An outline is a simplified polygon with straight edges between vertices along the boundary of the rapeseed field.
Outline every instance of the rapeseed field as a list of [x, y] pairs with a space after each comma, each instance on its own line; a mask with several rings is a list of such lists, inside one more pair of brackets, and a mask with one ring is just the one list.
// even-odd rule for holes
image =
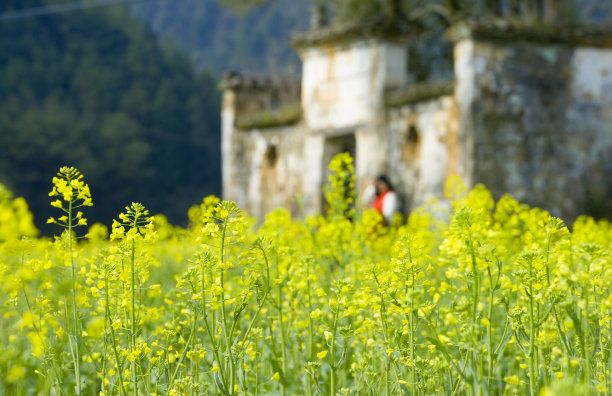
[[62, 168], [50, 184], [50, 203], [56, 210], [57, 237], [38, 238], [26, 202], [0, 187], [0, 367], [0, 395], [542, 395], [611, 394], [612, 227], [609, 222], [580, 216], [570, 229], [543, 209], [529, 207], [506, 195], [496, 201], [482, 184], [468, 191], [453, 177], [447, 185], [448, 206], [438, 202], [413, 211], [407, 219], [385, 228], [377, 212], [356, 210], [352, 162], [347, 154], [333, 159], [325, 214], [294, 220], [283, 208], [271, 212], [259, 226], [233, 203], [209, 197], [189, 211], [190, 226], [184, 229], [169, 225], [162, 215], [150, 215], [143, 203], [133, 203], [118, 212], [110, 230], [101, 224], [87, 225], [87, 207], [95, 203], [85, 179], [75, 168]]

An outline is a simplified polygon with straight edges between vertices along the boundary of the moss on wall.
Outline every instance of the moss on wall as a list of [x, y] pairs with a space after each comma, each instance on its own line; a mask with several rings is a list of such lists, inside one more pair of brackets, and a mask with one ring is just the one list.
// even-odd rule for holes
[[453, 94], [454, 86], [454, 82], [450, 81], [451, 82], [433, 83], [426, 83], [418, 84], [392, 89], [385, 92], [385, 104], [391, 107], [395, 107], [404, 105], [417, 103], [442, 96]]
[[296, 103], [294, 104], [286, 105], [274, 110], [267, 110], [248, 113], [236, 119], [236, 128], [245, 129], [266, 128], [294, 124], [298, 122], [302, 119], [302, 107], [300, 103]]

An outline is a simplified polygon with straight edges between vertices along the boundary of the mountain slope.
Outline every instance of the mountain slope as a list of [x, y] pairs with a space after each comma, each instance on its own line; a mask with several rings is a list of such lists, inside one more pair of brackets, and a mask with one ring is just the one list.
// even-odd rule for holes
[[309, 0], [278, 0], [272, 1], [245, 14], [237, 14], [237, 11], [221, 5], [218, 0], [156, 0], [158, 1], [136, 2], [131, 7], [133, 15], [147, 23], [160, 36], [170, 38], [186, 51], [191, 60], [198, 69], [210, 70], [219, 75], [228, 70], [261, 74], [294, 74], [299, 73], [300, 66], [299, 58], [289, 44], [292, 35], [307, 29], [309, 25]]
[[[131, 201], [140, 201], [154, 213], [164, 212], [173, 222], [186, 223], [186, 210], [192, 204], [199, 203], [205, 194], [220, 194], [219, 95], [215, 80], [208, 75], [195, 73], [189, 61], [182, 53], [163, 50], [154, 34], [133, 18], [121, 7], [107, 7], [0, 23], [0, 129], [0, 180], [18, 195], [26, 197], [36, 217], [37, 225], [47, 231], [44, 220], [57, 211], [49, 207], [50, 180], [61, 165], [71, 165], [80, 169], [90, 184], [95, 206], [87, 210], [90, 222], [101, 221], [107, 224]], [[9, 0], [0, 4], [0, 12], [50, 4], [39, 0]]]

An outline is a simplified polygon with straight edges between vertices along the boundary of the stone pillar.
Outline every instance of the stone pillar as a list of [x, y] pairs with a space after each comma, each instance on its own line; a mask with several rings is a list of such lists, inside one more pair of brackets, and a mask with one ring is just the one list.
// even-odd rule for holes
[[457, 172], [467, 186], [473, 186], [474, 159], [474, 139], [473, 108], [475, 99], [475, 70], [477, 66], [474, 57], [475, 43], [471, 37], [467, 36], [457, 40], [454, 47], [455, 96], [459, 114], [459, 156], [457, 168]]
[[222, 165], [222, 195], [223, 199], [231, 200], [235, 199], [232, 189], [232, 175], [233, 171], [232, 150], [232, 141], [235, 127], [234, 126], [236, 113], [235, 106], [236, 92], [230, 89], [224, 89], [222, 96], [221, 121], [221, 143]]

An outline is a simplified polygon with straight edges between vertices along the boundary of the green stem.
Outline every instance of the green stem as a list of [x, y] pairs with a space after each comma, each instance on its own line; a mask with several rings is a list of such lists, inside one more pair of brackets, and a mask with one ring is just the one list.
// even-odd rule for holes
[[[555, 304], [556, 300], [553, 299], [553, 304], [552, 311], [554, 315], [558, 336], [561, 341], [561, 345], [564, 351], [565, 355], [568, 360], [570, 359], [570, 348], [568, 344], [567, 338], [562, 328], [556, 308]], [[547, 286], [550, 287], [550, 273], [549, 266], [550, 250], [552, 235], [548, 232], [547, 237], [545, 262]], [[548, 378], [548, 375], [545, 377]]]
[[588, 321], [589, 303], [589, 297], [588, 286], [585, 286], [583, 294], [584, 296], [584, 317], [582, 323], [583, 324], [582, 337], [583, 338], [582, 343], [583, 357], [585, 362], [584, 377], [584, 383], [590, 386], [591, 382], [591, 355], [589, 352], [588, 343], [589, 325]]
[[[312, 311], [311, 284], [310, 281], [310, 259], [306, 265], [307, 300], [308, 308], [308, 320], [309, 342], [308, 361], [314, 361], [314, 336], [312, 316], [311, 318], [310, 314]], [[308, 396], [312, 396], [312, 376], [307, 373], [308, 391]]]
[[[121, 385], [120, 389], [121, 391], [120, 395], [127, 395], [124, 385], [122, 369], [122, 364], [120, 363], [120, 359], [116, 344], [115, 337], [114, 329], [112, 325], [112, 318], [110, 310], [110, 306], [109, 291], [108, 289], [109, 285], [108, 281], [108, 277], [106, 275], [105, 280], [106, 285], [105, 289], [106, 311], [105, 309], [106, 317], [106, 321], [110, 324], [109, 328], [111, 333], [112, 347], [115, 356], [117, 367], [117, 372], [119, 377], [119, 381]], [[106, 339], [105, 342], [106, 345]]]
[[247, 339], [253, 326], [257, 319], [260, 313], [271, 290], [270, 285], [270, 277], [269, 262], [266, 254], [264, 248], [260, 245], [260, 249], [264, 258], [265, 263], [266, 267], [266, 287], [264, 295], [259, 303], [258, 309], [252, 319], [242, 339], [243, 343]]
[[534, 315], [533, 281], [533, 265], [531, 260], [529, 260], [529, 321], [530, 325], [529, 366], [530, 376], [529, 380], [530, 388], [530, 395], [535, 396], [536, 394], [536, 386], [537, 382], [536, 373], [536, 358], [535, 354], [536, 348], [536, 325]]
[[330, 389], [329, 396], [335, 396], [336, 383], [337, 379], [336, 377], [335, 352], [336, 331], [337, 329], [338, 317], [340, 309], [339, 300], [338, 305], [334, 313], [334, 317], [332, 329], [332, 337], [330, 349], [330, 355], [328, 360], [330, 367]]
[[253, 363], [255, 367], [255, 387], [254, 396], [258, 396], [259, 392], [258, 388], [259, 386], [259, 377], [258, 362], [257, 358], [258, 350], [257, 335], [254, 339], [254, 343], [255, 357], [256, 357]]
[[212, 346], [212, 350], [214, 358], [216, 361], [220, 370], [220, 375], [223, 387], [224, 387], [223, 392], [227, 394], [227, 385], [224, 368], [222, 363], [220, 359], [219, 350], [219, 346], [215, 339], [210, 327], [208, 320], [206, 305], [206, 296], [205, 273], [204, 262], [202, 259], [201, 272], [202, 296], [202, 318], [204, 323], [205, 329]]
[[383, 330], [384, 351], [385, 361], [385, 371], [384, 375], [385, 381], [385, 392], [387, 396], [390, 394], [388, 375], [389, 367], [389, 360], [388, 356], [387, 351], [390, 345], [388, 339], [388, 332], [386, 320], [386, 307], [383, 296], [381, 290], [381, 286], [375, 274], [373, 276], [377, 286], [380, 302], [380, 317]]
[[475, 332], [475, 339], [473, 339], [474, 345], [474, 351], [470, 354], [471, 366], [474, 374], [473, 379], [474, 393], [480, 394], [482, 383], [482, 366], [480, 360], [480, 355], [477, 350], [479, 348], [480, 334], [479, 328], [477, 321], [477, 315], [479, 299], [480, 285], [479, 276], [477, 268], [476, 257], [472, 236], [470, 232], [468, 232], [468, 241], [472, 267], [473, 279], [473, 289], [472, 316], [471, 321], [473, 332]]
[[[612, 358], [608, 355], [607, 363], [608, 367], [608, 371], [605, 377], [606, 377], [606, 389], [610, 389], [610, 386], [612, 386], [611, 382], [612, 374]], [[607, 343], [608, 342], [607, 348], [608, 350], [612, 349], [612, 343], [608, 337]], [[608, 311], [608, 315], [612, 315], [612, 311], [611, 313], [609, 309]], [[610, 326], [608, 326], [608, 334], [610, 334]], [[604, 366], [604, 371], [605, 369], [605, 364]]]
[[[34, 323], [33, 322], [33, 327], [39, 337], [43, 343], [43, 360], [46, 369], [47, 362], [46, 364], [48, 358], [46, 344], [43, 337], [41, 333], [41, 328]], [[56, 386], [58, 386], [59, 393], [63, 395], [64, 393], [61, 387], [61, 383], [60, 379], [59, 374], [55, 365], [51, 363], [52, 370], [55, 375]], [[26, 303], [28, 310], [34, 318], [34, 314], [31, 307], [24, 285], [22, 285], [22, 290], [24, 295], [24, 299]], [[23, 258], [22, 260], [22, 266], [23, 264]], [[39, 322], [41, 319], [39, 316]]]
[[547, 285], [550, 286], [550, 274], [549, 265], [550, 249], [552, 236], [549, 232], [547, 235], [547, 243], [546, 248], [545, 263], [546, 273]]
[[[192, 396], [193, 395], [197, 394], [197, 390], [199, 373], [199, 359], [194, 362], [194, 359], [191, 359], [192, 371], [191, 392]], [[195, 336], [192, 342], [191, 348], [194, 349], [195, 345]], [[197, 313], [195, 313], [196, 317], [196, 321], [197, 319]]]
[[[81, 336], [78, 310], [76, 284], [76, 263], [74, 262], [73, 251], [73, 237], [72, 239], [73, 219], [72, 215], [73, 209], [73, 201], [72, 198], [69, 202], [67, 227], [68, 233], [68, 246], [71, 268], [72, 303], [73, 319], [73, 336], [74, 342], [70, 337], [71, 349], [73, 360], [76, 385], [76, 392], [77, 396], [80, 396], [82, 392], [80, 374], [80, 362], [81, 358], [79, 349]], [[70, 183], [70, 179], [68, 179], [68, 183]], [[73, 341], [75, 346], [72, 346]]]
[[489, 286], [490, 290], [489, 299], [489, 304], [487, 314], [487, 318], [488, 322], [487, 327], [487, 349], [488, 359], [487, 366], [488, 388], [488, 393], [492, 395], [493, 375], [493, 353], [492, 330], [492, 316], [493, 312], [494, 290], [493, 279], [491, 271], [489, 265], [487, 268], [489, 280]]
[[168, 390], [168, 394], [172, 390], [172, 386], [184, 359], [186, 355], [189, 350], [189, 345], [191, 344], [195, 334], [197, 319], [197, 313], [194, 309], [194, 315], [189, 337], [186, 343], [185, 342], [185, 347], [182, 354], [180, 358], [177, 362], [175, 369], [170, 379]]
[[[136, 358], [135, 354], [136, 346], [136, 328], [135, 305], [135, 299], [136, 295], [135, 290], [135, 240], [132, 238], [130, 260], [131, 276], [130, 283], [131, 301], [130, 324], [130, 353], [132, 354], [131, 359], [131, 377], [133, 384], [133, 395], [137, 396], [138, 392], [138, 379], [136, 371]], [[136, 227], [136, 220], [135, 218], [133, 227]]]
[[[229, 389], [226, 390], [231, 393], [233, 392], [234, 366], [229, 335], [228, 331], [227, 318], [225, 306], [224, 274], [225, 270], [221, 268], [220, 273], [220, 286], [222, 290], [220, 295], [221, 299], [221, 305], [222, 325], [225, 342], [225, 354], [228, 359], [228, 361], [224, 363], [229, 370], [228, 376], [229, 384]], [[228, 213], [223, 222], [220, 251], [221, 264], [225, 264], [225, 242], [228, 224], [230, 215]], [[220, 361], [218, 365], [222, 365]]]
[[[412, 264], [412, 260], [410, 257], [411, 265], [411, 285], [412, 293], [410, 297], [411, 310], [409, 317], [409, 322], [410, 330], [409, 328], [410, 368], [410, 379], [411, 395], [416, 395], [416, 376], [415, 357], [414, 324], [414, 314], [415, 278], [414, 265]], [[410, 249], [409, 254], [410, 256]]]
[[[283, 314], [282, 283], [279, 283], [278, 288], [278, 314], [279, 326], [281, 334], [281, 363], [282, 375], [285, 376], [287, 372], [286, 353], [286, 339], [284, 326], [283, 319]], [[281, 387], [281, 395], [284, 396], [286, 391], [284, 381], [281, 381], [280, 385]], [[277, 270], [277, 275], [279, 279], [281, 275], [277, 256], [276, 264]]]

